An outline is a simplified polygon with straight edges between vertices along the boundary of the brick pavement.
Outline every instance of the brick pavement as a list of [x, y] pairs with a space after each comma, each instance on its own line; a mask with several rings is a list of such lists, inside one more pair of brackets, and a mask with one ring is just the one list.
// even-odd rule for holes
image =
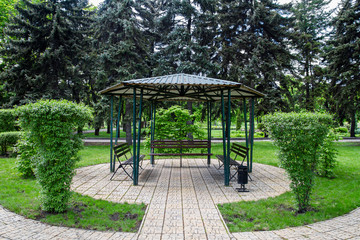
[[230, 187], [224, 187], [222, 171], [217, 170], [214, 166], [207, 167], [205, 160], [197, 159], [189, 159], [183, 160], [183, 167], [179, 168], [179, 160], [175, 159], [159, 160], [153, 168], [147, 160], [140, 176], [138, 186], [133, 186], [131, 180], [122, 172], [118, 172], [113, 182], [109, 181], [110, 175], [108, 163], [77, 169], [77, 173], [73, 180], [72, 189], [77, 192], [96, 198], [117, 202], [139, 203], [144, 202], [147, 206], [145, 217], [138, 233], [104, 232], [51, 226], [27, 219], [6, 210], [0, 206], [0, 239], [123, 239], [276, 239], [360, 239], [360, 209], [355, 210], [349, 214], [326, 221], [305, 226], [274, 231], [258, 232], [230, 233], [227, 228], [217, 208], [217, 204], [239, 201], [257, 200], [278, 195], [289, 190], [288, 182], [282, 169], [266, 165], [254, 164], [254, 171], [251, 175], [252, 179], [247, 186], [251, 191], [247, 193], [239, 193], [233, 190], [238, 184], [233, 180]]

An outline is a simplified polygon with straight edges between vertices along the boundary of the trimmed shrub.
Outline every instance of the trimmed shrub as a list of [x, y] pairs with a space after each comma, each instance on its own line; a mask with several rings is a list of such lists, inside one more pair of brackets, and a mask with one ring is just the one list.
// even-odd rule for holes
[[[75, 173], [74, 169], [75, 163], [78, 159], [77, 153], [82, 146], [82, 142], [79, 135], [73, 133], [78, 127], [82, 127], [91, 119], [91, 112], [89, 108], [83, 105], [76, 104], [65, 100], [60, 101], [54, 100], [42, 100], [35, 103], [25, 105], [17, 108], [16, 111], [18, 113], [20, 126], [27, 132], [28, 139], [37, 153], [34, 158], [35, 172], [36, 177], [41, 187], [40, 196], [43, 210], [50, 212], [62, 212], [66, 210], [70, 195], [70, 186], [72, 178]], [[28, 154], [26, 153], [20, 152], [20, 154]]]
[[0, 132], [11, 132], [16, 130], [15, 127], [15, 122], [16, 118], [15, 111], [14, 109], [0, 109]]
[[11, 147], [15, 145], [19, 139], [22, 133], [23, 132], [1, 132], [0, 135], [0, 139], [1, 153], [2, 155], [6, 154], [7, 150], [7, 148], [11, 146]]
[[329, 131], [330, 126], [332, 122], [332, 118], [330, 114], [310, 113], [305, 112], [303, 113], [277, 113], [265, 116], [264, 122], [271, 136], [274, 140], [275, 145], [279, 147], [280, 151], [279, 158], [280, 156], [281, 165], [287, 172], [291, 181], [290, 186], [295, 195], [298, 206], [298, 212], [301, 213], [308, 211], [310, 204], [310, 197], [314, 181], [315, 174], [320, 160], [321, 152], [322, 147]]

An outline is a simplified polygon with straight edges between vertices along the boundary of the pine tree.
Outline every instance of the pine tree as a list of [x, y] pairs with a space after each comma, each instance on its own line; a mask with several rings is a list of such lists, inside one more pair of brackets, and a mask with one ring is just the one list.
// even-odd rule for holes
[[356, 113], [360, 106], [360, 24], [360, 0], [344, 0], [342, 3], [342, 7], [334, 21], [335, 29], [335, 33], [330, 43], [333, 45], [327, 55], [332, 82], [331, 83], [331, 97], [335, 100], [334, 105], [338, 118], [345, 117], [351, 122], [350, 136], [355, 138], [356, 120]]
[[43, 1], [38, 3], [32, 3], [27, 0], [20, 2], [24, 7], [17, 6], [18, 15], [14, 17], [5, 32], [7, 36], [2, 53], [6, 67], [0, 77], [6, 84], [6, 89], [16, 95], [12, 97], [11, 104], [16, 104], [41, 98], [51, 98], [58, 99], [62, 98], [79, 101], [85, 85], [81, 77], [80, 61], [87, 46], [87, 34], [90, 16], [90, 12], [86, 10], [87, 4], [87, 0], [70, 0], [66, 1], [54, 0]]

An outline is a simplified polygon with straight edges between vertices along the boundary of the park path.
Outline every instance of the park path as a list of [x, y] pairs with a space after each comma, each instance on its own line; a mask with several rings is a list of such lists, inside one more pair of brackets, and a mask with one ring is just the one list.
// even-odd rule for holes
[[114, 181], [109, 181], [110, 175], [108, 163], [78, 169], [72, 185], [74, 191], [91, 196], [98, 199], [104, 199], [115, 202], [144, 203], [148, 206], [141, 227], [137, 233], [105, 232], [51, 226], [27, 219], [6, 210], [0, 206], [0, 239], [139, 239], [360, 239], [360, 209], [355, 210], [349, 214], [326, 221], [305, 226], [274, 231], [234, 233], [229, 232], [216, 205], [229, 202], [256, 200], [276, 196], [288, 190], [288, 182], [282, 169], [266, 165], [254, 164], [254, 171], [251, 175], [253, 180], [247, 185], [251, 192], [246, 193], [239, 193], [233, 190], [238, 185], [233, 181], [231, 187], [224, 187], [223, 182], [222, 171], [218, 171], [214, 165], [207, 167], [205, 160], [197, 159], [187, 159], [182, 162], [184, 167], [180, 168], [178, 159], [169, 159], [165, 160], [158, 160], [154, 168], [146, 161], [138, 186], [133, 186], [132, 183], [124, 173], [117, 174]]

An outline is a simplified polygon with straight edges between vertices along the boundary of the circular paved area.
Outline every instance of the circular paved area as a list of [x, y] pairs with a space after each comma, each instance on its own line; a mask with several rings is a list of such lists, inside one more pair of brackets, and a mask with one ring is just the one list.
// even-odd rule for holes
[[227, 228], [217, 208], [217, 204], [245, 200], [256, 200], [278, 195], [288, 190], [288, 182], [282, 169], [266, 165], [254, 164], [252, 179], [247, 186], [251, 192], [245, 193], [239, 193], [233, 190], [237, 185], [234, 180], [231, 187], [224, 187], [222, 171], [217, 170], [215, 166], [207, 167], [205, 160], [197, 159], [189, 159], [183, 160], [183, 167], [179, 168], [179, 159], [169, 159], [165, 160], [159, 160], [153, 168], [146, 160], [139, 181], [139, 186], [132, 186], [132, 182], [123, 172], [119, 171], [113, 181], [109, 181], [110, 176], [108, 163], [78, 169], [72, 185], [74, 191], [97, 198], [117, 202], [139, 203], [143, 202], [147, 204], [146, 214], [138, 233], [106, 232], [94, 231], [51, 226], [27, 219], [8, 211], [0, 206], [0, 238], [9, 239], [360, 239], [360, 209], [355, 210], [349, 214], [326, 221], [305, 226], [274, 231], [260, 232], [230, 233]]

